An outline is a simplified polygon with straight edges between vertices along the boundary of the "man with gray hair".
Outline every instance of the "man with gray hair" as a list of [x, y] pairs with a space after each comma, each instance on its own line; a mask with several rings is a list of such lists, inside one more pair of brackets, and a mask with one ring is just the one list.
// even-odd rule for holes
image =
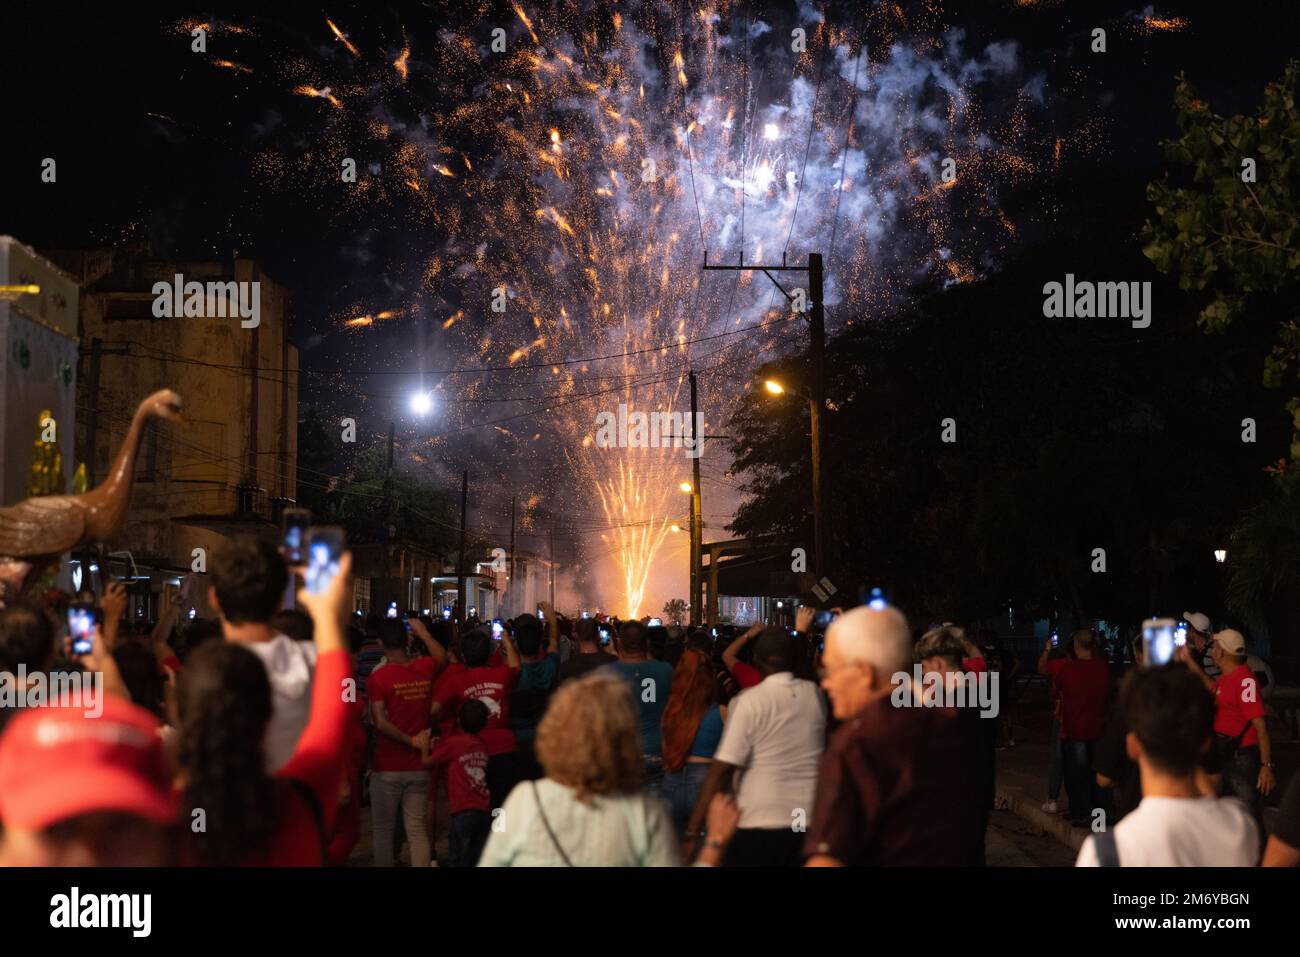
[[821, 761], [814, 809], [803, 849], [808, 866], [887, 865], [965, 866], [977, 860], [983, 834], [979, 781], [977, 717], [953, 708], [921, 706], [920, 692], [902, 698], [917, 706], [894, 706], [892, 693], [899, 682], [911, 682], [912, 644], [906, 619], [897, 609], [858, 607], [836, 619], [828, 630], [821, 665], [821, 686], [829, 694], [834, 714], [842, 723], [832, 736]]

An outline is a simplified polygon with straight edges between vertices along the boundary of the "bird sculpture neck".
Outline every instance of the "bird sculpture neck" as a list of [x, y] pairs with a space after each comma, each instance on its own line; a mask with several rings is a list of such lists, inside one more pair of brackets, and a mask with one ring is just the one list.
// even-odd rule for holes
[[104, 482], [92, 493], [96, 499], [91, 517], [92, 524], [104, 530], [115, 529], [120, 523], [129, 505], [130, 494], [134, 479], [134, 469], [139, 446], [150, 415], [143, 404], [136, 410], [125, 439]]

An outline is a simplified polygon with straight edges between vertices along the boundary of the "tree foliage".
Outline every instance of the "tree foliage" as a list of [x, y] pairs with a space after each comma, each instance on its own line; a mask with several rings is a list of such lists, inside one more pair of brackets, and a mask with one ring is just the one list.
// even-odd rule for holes
[[1180, 75], [1173, 104], [1181, 135], [1164, 143], [1166, 158], [1173, 171], [1147, 188], [1155, 217], [1146, 224], [1144, 253], [1160, 271], [1176, 278], [1180, 289], [1197, 294], [1200, 324], [1206, 332], [1217, 333], [1242, 320], [1275, 326], [1277, 336], [1264, 360], [1263, 377], [1269, 388], [1286, 386], [1291, 392], [1286, 407], [1292, 418], [1289, 473], [1300, 459], [1300, 326], [1296, 302], [1300, 287], [1300, 120], [1296, 103], [1300, 63], [1292, 61], [1278, 80], [1266, 86], [1261, 105], [1253, 115], [1218, 116], [1198, 97], [1185, 77]]

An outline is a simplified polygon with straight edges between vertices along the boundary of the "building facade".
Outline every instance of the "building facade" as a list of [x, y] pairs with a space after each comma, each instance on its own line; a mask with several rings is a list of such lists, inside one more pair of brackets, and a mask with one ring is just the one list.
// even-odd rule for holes
[[[182, 398], [186, 424], [155, 423], [146, 432], [138, 454], [129, 517], [116, 542], [107, 543], [98, 561], [105, 571], [148, 581], [149, 608], [136, 610], [142, 618], [153, 618], [158, 598], [225, 536], [236, 533], [278, 536], [280, 510], [296, 498], [298, 355], [289, 339], [287, 291], [263, 274], [257, 262], [236, 256], [227, 261], [166, 261], [154, 256], [148, 244], [135, 243], [106, 248], [46, 251], [81, 287], [78, 328], [81, 345], [77, 385], [77, 459], [86, 464], [90, 487], [105, 477], [140, 400], [162, 388], [174, 389]], [[159, 305], [162, 285], [175, 286], [193, 283], [203, 294]], [[256, 325], [238, 315], [234, 292], [256, 306]], [[206, 614], [199, 594], [197, 614]]]

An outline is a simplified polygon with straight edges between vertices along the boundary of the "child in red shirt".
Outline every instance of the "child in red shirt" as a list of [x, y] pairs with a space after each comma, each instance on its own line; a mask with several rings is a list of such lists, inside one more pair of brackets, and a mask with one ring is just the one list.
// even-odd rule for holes
[[487, 782], [488, 751], [479, 735], [489, 720], [489, 708], [479, 699], [468, 699], [459, 708], [460, 733], [450, 734], [433, 747], [427, 740], [423, 742], [421, 758], [424, 767], [445, 766], [451, 815], [449, 836], [450, 850], [449, 867], [470, 867], [476, 865], [487, 839], [491, 824], [491, 804]]

